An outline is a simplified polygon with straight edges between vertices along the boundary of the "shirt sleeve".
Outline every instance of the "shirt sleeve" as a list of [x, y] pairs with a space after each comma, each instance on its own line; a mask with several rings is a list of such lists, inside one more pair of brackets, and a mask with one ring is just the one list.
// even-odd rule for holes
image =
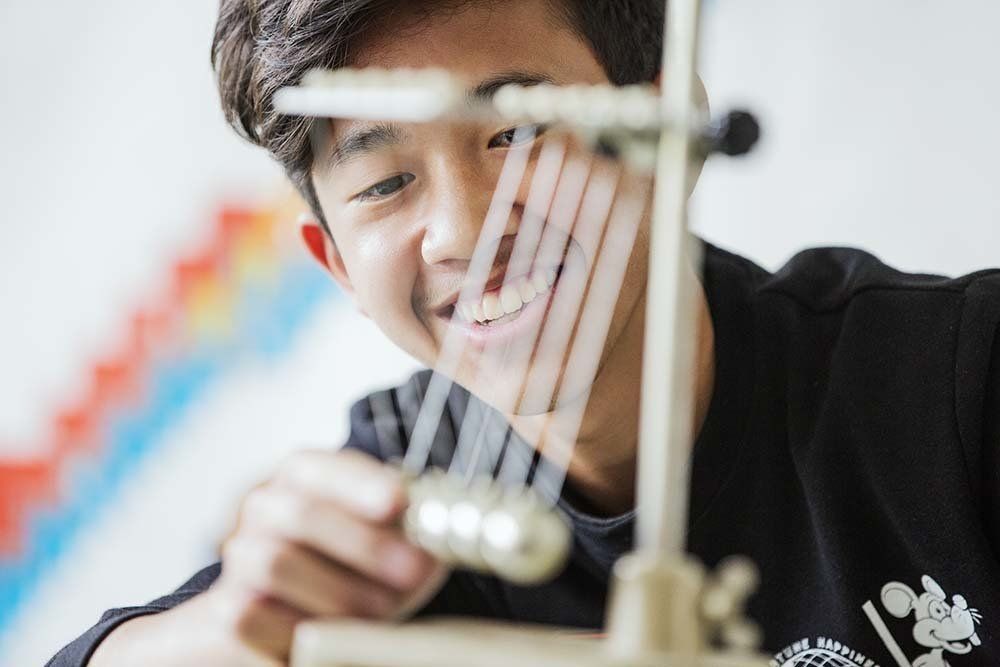
[[203, 569], [172, 593], [141, 606], [113, 609], [104, 613], [96, 624], [61, 650], [47, 663], [45, 667], [84, 667], [87, 663], [100, 643], [115, 629], [127, 621], [142, 616], [162, 612], [177, 606], [209, 588], [219, 576], [221, 567], [218, 562]]

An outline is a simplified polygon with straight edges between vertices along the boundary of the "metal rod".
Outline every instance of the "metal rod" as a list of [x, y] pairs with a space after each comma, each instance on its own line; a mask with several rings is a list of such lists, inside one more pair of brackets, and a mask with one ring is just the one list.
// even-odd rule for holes
[[694, 388], [694, 359], [696, 348], [696, 313], [687, 240], [687, 203], [692, 177], [689, 169], [692, 152], [691, 128], [695, 121], [693, 104], [699, 28], [700, 0], [671, 0], [667, 4], [664, 59], [662, 73], [664, 116], [675, 121], [661, 134], [651, 233], [643, 364], [638, 463], [638, 495], [637, 542], [640, 549], [659, 551], [665, 558], [682, 556], [687, 524], [690, 449], [693, 434]]

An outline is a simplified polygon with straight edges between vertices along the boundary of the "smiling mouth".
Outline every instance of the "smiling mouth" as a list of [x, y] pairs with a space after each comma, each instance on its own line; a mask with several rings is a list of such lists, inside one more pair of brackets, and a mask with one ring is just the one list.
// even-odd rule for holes
[[517, 319], [527, 306], [535, 301], [548, 295], [554, 288], [561, 274], [562, 266], [546, 269], [534, 269], [529, 274], [516, 278], [497, 288], [484, 292], [480, 300], [461, 302], [454, 306], [451, 315], [458, 321], [467, 325], [485, 327], [498, 326]]
[[932, 631], [930, 634], [941, 642], [948, 651], [959, 654], [972, 649], [969, 643], [970, 639], [973, 639], [973, 645], [978, 638], [979, 637], [975, 635], [971, 638], [964, 640], [949, 640], [938, 636], [936, 632]]

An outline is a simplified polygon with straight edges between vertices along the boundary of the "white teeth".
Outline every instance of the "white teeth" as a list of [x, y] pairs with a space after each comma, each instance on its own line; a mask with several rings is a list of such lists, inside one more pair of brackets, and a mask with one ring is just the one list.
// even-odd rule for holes
[[520, 296], [523, 303], [528, 303], [533, 300], [538, 293], [530, 281], [524, 280], [520, 282], [519, 290]]
[[482, 301], [483, 312], [487, 320], [492, 320], [501, 317], [504, 313], [500, 305], [499, 299], [495, 293], [484, 294]]
[[507, 314], [516, 312], [522, 307], [523, 303], [520, 294], [519, 289], [511, 284], [503, 286], [500, 292], [500, 301], [503, 311]]
[[540, 272], [536, 271], [531, 274], [530, 280], [537, 293], [541, 293], [546, 292], [550, 284], [546, 280], [545, 276]]
[[500, 289], [484, 295], [480, 302], [457, 304], [455, 308], [457, 316], [466, 321], [483, 323], [501, 318], [505, 315], [516, 313], [538, 296], [547, 293], [556, 280], [557, 272], [553, 269], [534, 271], [527, 277], [513, 281]]

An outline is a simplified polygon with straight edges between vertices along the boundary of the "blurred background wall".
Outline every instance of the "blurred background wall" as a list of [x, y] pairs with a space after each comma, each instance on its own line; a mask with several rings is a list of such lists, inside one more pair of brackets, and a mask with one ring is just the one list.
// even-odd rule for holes
[[[0, 313], [0, 665], [37, 665], [94, 621], [104, 608], [140, 603], [168, 591], [210, 561], [241, 493], [294, 447], [335, 445], [346, 435], [345, 411], [354, 398], [407, 376], [415, 364], [382, 340], [296, 248], [294, 214], [279, 172], [262, 153], [243, 144], [226, 127], [217, 108], [208, 57], [216, 3], [212, 0], [75, 2], [0, 2], [0, 91]], [[829, 244], [862, 246], [903, 269], [955, 274], [1000, 264], [1000, 199], [996, 192], [997, 123], [1000, 4], [984, 0], [947, 3], [921, 1], [713, 0], [708, 7], [704, 75], [716, 110], [739, 104], [759, 112], [766, 134], [759, 151], [744, 161], [710, 163], [694, 200], [695, 225], [707, 238], [774, 268], [802, 247]]]

